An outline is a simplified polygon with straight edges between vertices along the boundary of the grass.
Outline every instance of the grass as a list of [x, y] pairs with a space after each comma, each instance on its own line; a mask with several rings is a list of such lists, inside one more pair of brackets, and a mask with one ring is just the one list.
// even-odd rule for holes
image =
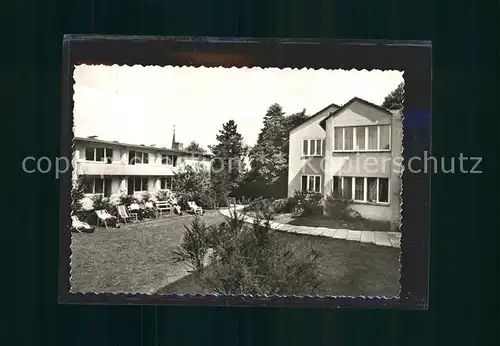
[[[185, 230], [184, 226], [189, 225], [194, 216], [190, 215], [177, 216], [177, 215], [152, 221], [126, 225], [118, 229], [108, 228], [96, 228], [95, 232], [91, 234], [72, 233], [71, 286], [71, 292], [147, 293], [151, 294], [160, 288], [188, 274], [189, 267], [182, 263], [173, 263], [172, 252], [181, 241]], [[217, 211], [208, 211], [202, 218], [208, 224], [224, 222], [224, 216]]]
[[[393, 296], [398, 294], [400, 287], [399, 282], [400, 274], [399, 249], [343, 240], [312, 236], [301, 235], [279, 232], [275, 234], [282, 243], [293, 243], [299, 247], [305, 247], [310, 244], [323, 253], [320, 262], [320, 272], [322, 283], [315, 295], [356, 296]], [[157, 292], [158, 294], [189, 293], [193, 294], [200, 293], [205, 294], [210, 293], [199, 286], [192, 275], [188, 275], [175, 282], [164, 287]]]
[[345, 229], [365, 231], [390, 231], [390, 223], [382, 221], [363, 219], [355, 220], [357, 219], [349, 220], [336, 220], [324, 215], [319, 215], [303, 217], [294, 217], [290, 214], [279, 214], [274, 221], [279, 223], [299, 226], [318, 227], [324, 227], [334, 229]]

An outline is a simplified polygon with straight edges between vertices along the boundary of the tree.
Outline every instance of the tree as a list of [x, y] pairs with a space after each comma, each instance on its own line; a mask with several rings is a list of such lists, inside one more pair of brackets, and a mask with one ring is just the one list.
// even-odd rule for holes
[[404, 97], [404, 83], [400, 83], [398, 87], [385, 97], [383, 104], [382, 102], [382, 107], [383, 107], [390, 110], [398, 110], [403, 109]]
[[194, 201], [198, 205], [204, 208], [213, 208], [215, 200], [210, 177], [210, 172], [200, 163], [196, 163], [198, 164], [183, 166], [175, 173], [173, 183], [175, 191], [178, 191], [181, 206], [185, 207], [188, 201]]
[[187, 151], [198, 153], [203, 153], [206, 151], [200, 145], [200, 144], [195, 141], [191, 141], [189, 145], [184, 149]]
[[232, 119], [224, 124], [216, 137], [218, 144], [209, 147], [214, 155], [212, 162], [212, 169], [211, 176], [214, 189], [219, 203], [224, 203], [228, 195], [235, 190], [244, 178], [245, 168], [244, 159], [249, 149], [243, 143], [243, 137], [238, 131], [237, 124]]
[[300, 124], [307, 119], [305, 109], [301, 112], [286, 116], [279, 104], [272, 104], [264, 117], [264, 125], [258, 137], [257, 143], [250, 152], [251, 165], [252, 170], [247, 178], [246, 183], [252, 185], [252, 190], [264, 197], [274, 197], [278, 198], [286, 196], [287, 190], [288, 159], [289, 153], [289, 141], [288, 136], [291, 129]]

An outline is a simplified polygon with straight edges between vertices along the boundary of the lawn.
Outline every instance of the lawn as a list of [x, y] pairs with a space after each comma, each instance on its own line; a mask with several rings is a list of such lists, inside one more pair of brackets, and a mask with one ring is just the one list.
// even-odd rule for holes
[[[172, 252], [181, 241], [185, 230], [184, 226], [189, 225], [194, 216], [190, 215], [177, 216], [175, 215], [152, 221], [126, 225], [118, 229], [108, 228], [97, 228], [95, 232], [91, 234], [72, 233], [71, 284], [71, 292], [90, 292], [133, 293], [137, 292], [150, 294], [188, 274], [188, 267], [182, 263], [173, 263]], [[209, 211], [202, 217], [208, 225], [223, 222], [225, 218], [217, 211]]]
[[[320, 263], [322, 283], [315, 295], [324, 295], [371, 296], [393, 296], [398, 294], [400, 287], [399, 282], [400, 274], [399, 249], [343, 240], [333, 239], [323, 237], [300, 235], [282, 232], [277, 232], [277, 238], [285, 243], [295, 243], [299, 246], [305, 246], [309, 243], [323, 253]], [[192, 275], [184, 277], [177, 281], [164, 287], [157, 292], [161, 294], [176, 293], [210, 293], [203, 289], [197, 284]]]
[[320, 227], [324, 227], [334, 229], [345, 229], [365, 231], [390, 231], [390, 223], [382, 221], [364, 219], [356, 220], [336, 220], [323, 215], [318, 215], [303, 217], [294, 217], [290, 214], [279, 214], [274, 221], [279, 223], [299, 226]]

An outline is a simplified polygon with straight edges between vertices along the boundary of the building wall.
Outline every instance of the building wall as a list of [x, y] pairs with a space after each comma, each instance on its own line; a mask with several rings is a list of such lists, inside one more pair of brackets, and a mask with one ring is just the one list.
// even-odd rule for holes
[[[211, 161], [209, 157], [195, 157], [188, 154], [184, 155], [167, 151], [153, 150], [150, 148], [131, 148], [124, 146], [119, 143], [103, 143], [93, 142], [77, 141], [74, 145], [74, 149], [72, 161], [73, 167], [72, 178], [75, 182], [79, 175], [85, 175], [99, 177], [111, 177], [111, 194], [129, 193], [128, 188], [128, 177], [141, 176], [148, 178], [148, 192], [156, 192], [161, 188], [160, 177], [173, 176], [176, 171], [183, 165], [193, 165], [199, 162], [209, 170]], [[87, 161], [85, 159], [85, 151], [86, 147], [101, 148], [109, 148], [113, 150], [112, 163]], [[149, 156], [149, 164], [129, 165], [129, 150], [147, 152]], [[177, 156], [177, 167], [161, 164], [162, 154], [173, 155]]]
[[[303, 154], [302, 141], [305, 139], [325, 139], [325, 130], [318, 124], [330, 114], [338, 108], [334, 106], [331, 106], [317, 114], [309, 119], [303, 124], [292, 130], [289, 135], [289, 157], [288, 180], [288, 197], [292, 197], [295, 191], [301, 189], [301, 176], [304, 174], [317, 174], [322, 176], [322, 181], [324, 181], [324, 176], [323, 172], [324, 166], [324, 155], [320, 158], [304, 157]], [[323, 145], [323, 155], [325, 152], [325, 142]]]
[[[397, 167], [397, 161], [401, 154], [401, 135], [402, 131], [401, 116], [397, 114], [392, 116], [378, 109], [356, 101], [347, 109], [326, 121], [326, 151], [324, 189], [327, 193], [331, 193], [333, 189], [333, 176], [390, 178], [389, 205], [381, 205], [354, 203], [350, 206], [366, 218], [388, 221], [395, 224], [399, 224], [400, 218], [400, 189], [401, 181]], [[359, 126], [380, 125], [391, 124], [391, 150], [374, 152], [333, 152], [334, 126]]]

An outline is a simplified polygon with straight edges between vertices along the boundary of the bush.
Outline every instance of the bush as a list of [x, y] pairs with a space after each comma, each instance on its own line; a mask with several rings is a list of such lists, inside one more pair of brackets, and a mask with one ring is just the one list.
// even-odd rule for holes
[[100, 194], [97, 194], [92, 197], [93, 204], [94, 208], [94, 210], [105, 210], [110, 214], [115, 216], [119, 215], [118, 214], [116, 207], [111, 203], [109, 199], [104, 197]]
[[307, 295], [314, 294], [320, 283], [318, 261], [320, 254], [314, 249], [309, 247], [305, 249], [281, 242], [277, 239], [268, 221], [256, 217], [253, 224], [244, 224], [241, 214], [233, 213], [225, 222], [217, 226], [207, 226], [196, 217], [190, 227], [186, 227], [183, 242], [174, 253], [176, 261], [187, 261], [192, 267], [195, 280], [204, 288], [212, 292], [225, 295], [249, 294], [254, 295]]
[[125, 205], [126, 206], [130, 206], [132, 203], [137, 202], [137, 198], [131, 195], [122, 195], [121, 197], [120, 195], [120, 200], [121, 204]]
[[319, 193], [301, 191], [297, 190], [294, 194], [294, 200], [296, 201], [296, 205], [293, 212], [298, 216], [322, 215], [323, 211], [323, 207], [322, 203], [323, 199], [323, 195]]
[[194, 166], [185, 166], [174, 175], [174, 183], [176, 194], [178, 198], [179, 205], [184, 209], [187, 205], [187, 201], [194, 201], [197, 205], [206, 209], [213, 209], [216, 203], [215, 194], [210, 177], [210, 173], [201, 163]]
[[334, 197], [329, 194], [325, 200], [325, 210], [327, 215], [332, 218], [337, 220], [362, 219], [361, 214], [355, 210], [350, 207], [352, 200], [346, 198], [338, 197]]

